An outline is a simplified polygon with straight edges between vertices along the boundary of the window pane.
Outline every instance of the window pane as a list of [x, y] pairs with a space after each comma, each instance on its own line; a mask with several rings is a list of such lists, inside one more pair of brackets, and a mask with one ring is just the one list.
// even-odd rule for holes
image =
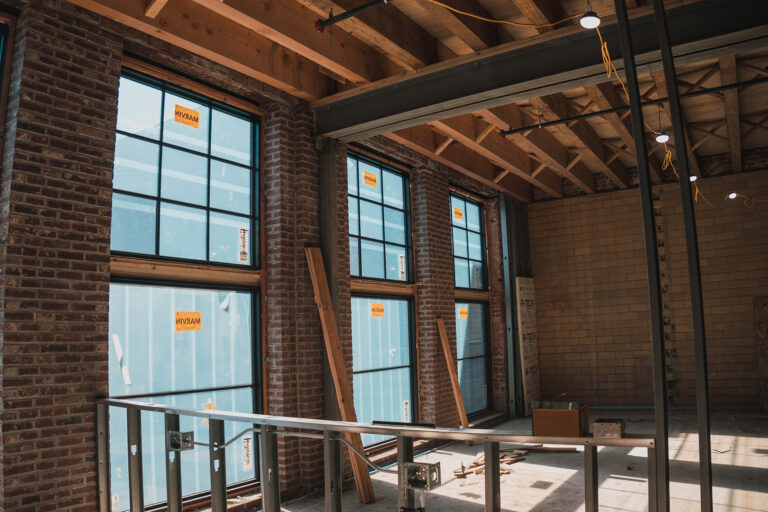
[[115, 149], [113, 188], [147, 195], [156, 196], [158, 183], [159, 146], [155, 144], [146, 142], [132, 137], [117, 135]]
[[121, 76], [119, 84], [117, 129], [157, 140], [159, 139], [160, 129], [162, 94], [161, 90]]
[[238, 264], [251, 264], [256, 248], [251, 248], [251, 242], [252, 236], [250, 219], [243, 217], [223, 214], [215, 212], [210, 212], [210, 241], [209, 260], [214, 261]]
[[[396, 369], [358, 374], [353, 375], [354, 403], [358, 421], [368, 423], [375, 421], [411, 422], [411, 411], [412, 405], [410, 383], [410, 368], [400, 368]], [[364, 446], [369, 445], [392, 438], [391, 436], [367, 434], [362, 434], [361, 439]]]
[[402, 209], [404, 208], [403, 189], [403, 178], [400, 176], [390, 172], [383, 171], [383, 199], [385, 204]]
[[361, 236], [371, 238], [378, 240], [383, 240], [382, 211], [382, 206], [366, 201], [360, 201], [360, 220], [361, 218], [360, 228]]
[[401, 211], [384, 207], [386, 241], [404, 245], [406, 245], [405, 220], [405, 214]]
[[202, 209], [166, 204], [161, 204], [160, 221], [160, 255], [192, 259], [206, 259], [206, 212]]
[[251, 165], [252, 127], [251, 121], [214, 109], [212, 113], [211, 144], [211, 155], [247, 165]]
[[114, 193], [112, 203], [111, 236], [111, 250], [120, 251], [155, 254], [155, 222], [156, 200], [138, 198], [121, 194]]
[[210, 161], [210, 180], [210, 207], [249, 215], [251, 211], [251, 185], [250, 181], [251, 173], [250, 169], [214, 160]]
[[482, 246], [480, 234], [469, 232], [467, 233], [468, 239], [468, 250], [469, 258], [483, 261]]
[[161, 184], [161, 197], [203, 206], [207, 205], [207, 159], [187, 152], [168, 148], [163, 148], [163, 154]]
[[357, 161], [351, 158], [347, 158], [348, 187], [348, 193], [354, 195], [358, 195], [357, 172]]
[[453, 252], [454, 256], [462, 257], [466, 258], [468, 256], [467, 241], [467, 232], [462, 229], [454, 227], [452, 236], [453, 238]]
[[471, 261], [469, 262], [470, 278], [471, 282], [470, 283], [470, 288], [483, 289], [484, 285], [483, 267], [482, 263]]
[[358, 199], [349, 196], [348, 201], [349, 232], [352, 235], [359, 235], [359, 229], [358, 206]]
[[380, 278], [384, 278], [384, 249], [382, 243], [361, 240], [361, 262], [362, 270], [361, 275], [365, 277]]
[[456, 323], [457, 349], [457, 359], [461, 359], [465, 358], [485, 355], [485, 319], [486, 317], [484, 305], [475, 303], [455, 303]]
[[199, 151], [208, 152], [209, 112], [209, 107], [192, 100], [166, 92], [165, 101], [165, 107], [163, 127], [163, 141]]
[[381, 174], [380, 169], [369, 164], [363, 161], [359, 161], [359, 193], [360, 197], [370, 199], [378, 202], [382, 202], [381, 183]]
[[359, 254], [358, 250], [359, 239], [350, 237], [350, 276], [360, 276], [359, 261]]
[[407, 365], [410, 361], [409, 346], [410, 335], [409, 322], [409, 304], [407, 300], [381, 298], [351, 297], [352, 309], [353, 367], [354, 372]]
[[386, 279], [405, 281], [407, 278], [407, 261], [405, 248], [387, 244], [386, 249]]
[[451, 204], [451, 216], [452, 222], [455, 226], [466, 227], [466, 223], [465, 202], [462, 200], [454, 196], [450, 196]]
[[474, 359], [462, 360], [458, 361], [458, 366], [459, 382], [467, 413], [470, 414], [488, 409], [486, 367], [486, 358], [476, 358]]
[[465, 288], [469, 288], [469, 265], [467, 260], [460, 259], [454, 258], [455, 285], [455, 287]]
[[480, 208], [476, 205], [468, 201], [465, 203], [466, 213], [466, 218], [468, 230], [469, 229], [479, 232], [481, 229]]

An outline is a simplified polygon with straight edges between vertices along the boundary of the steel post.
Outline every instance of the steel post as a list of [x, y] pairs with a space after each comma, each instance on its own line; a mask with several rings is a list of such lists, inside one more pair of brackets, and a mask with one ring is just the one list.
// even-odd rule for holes
[[212, 512], [226, 512], [227, 507], [226, 484], [226, 461], [225, 452], [222, 446], [225, 442], [224, 425], [224, 420], [209, 419], [209, 466], [211, 485], [211, 508]]
[[141, 410], [128, 408], [127, 413], [127, 430], [128, 452], [129, 480], [129, 489], [131, 510], [140, 511], [144, 511], [143, 486], [143, 470], [142, 451], [141, 428]]
[[274, 427], [265, 425], [261, 429], [260, 435], [261, 439], [261, 477], [262, 499], [262, 508], [264, 512], [280, 512], [280, 496], [279, 481], [278, 458], [277, 435]]
[[585, 472], [584, 476], [585, 488], [585, 512], [598, 512], [598, 470], [597, 447], [590, 444], [586, 444], [584, 452], [584, 458]]
[[501, 512], [500, 497], [500, 454], [499, 443], [495, 442], [484, 442], [484, 449], [485, 471], [485, 512]]
[[108, 406], [101, 404], [97, 404], [96, 419], [97, 417], [97, 450], [98, 472], [99, 508], [99, 512], [107, 512], [111, 511], [110, 495], [109, 454], [109, 413]]
[[167, 500], [168, 512], [182, 512], [181, 466], [181, 451], [171, 449], [170, 442], [169, 433], [174, 432], [178, 433], [180, 423], [179, 414], [165, 413], [165, 433], [166, 447], [165, 451], [166, 457], [165, 462], [166, 480]]
[[414, 490], [406, 488], [406, 474], [404, 466], [406, 462], [413, 462], [413, 439], [408, 437], [398, 436], [397, 441], [398, 482], [398, 512], [412, 512], [416, 510], [416, 503]]
[[325, 499], [325, 512], [341, 512], [342, 508], [342, 463], [340, 442], [336, 433], [327, 431], [323, 433], [324, 459]]

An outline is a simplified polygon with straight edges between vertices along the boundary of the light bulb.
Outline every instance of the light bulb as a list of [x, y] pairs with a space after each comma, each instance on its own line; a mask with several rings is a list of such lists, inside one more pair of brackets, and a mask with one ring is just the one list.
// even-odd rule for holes
[[728, 196], [729, 199], [735, 199], [737, 197], [737, 193], [733, 192], [731, 192]]
[[697, 181], [698, 177], [699, 176], [693, 175], [689, 176], [690, 182], [694, 182]]
[[670, 138], [668, 134], [662, 133], [658, 133], [655, 138], [656, 142], [662, 144], [668, 142]]
[[599, 26], [601, 22], [600, 17], [596, 13], [592, 11], [588, 11], [580, 18], [580, 22], [581, 26], [587, 29], [593, 29]]

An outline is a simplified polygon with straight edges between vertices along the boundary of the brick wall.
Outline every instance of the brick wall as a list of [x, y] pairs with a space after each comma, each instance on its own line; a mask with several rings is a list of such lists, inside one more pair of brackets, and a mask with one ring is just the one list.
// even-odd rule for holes
[[[652, 404], [649, 313], [639, 192], [637, 189], [528, 205], [531, 248], [536, 291], [542, 390], [545, 400], [563, 391], [571, 398], [597, 405], [648, 405]], [[759, 406], [752, 310], [753, 296], [764, 294], [768, 281], [768, 204], [747, 208], [740, 202], [723, 200], [730, 189], [768, 199], [768, 171], [762, 171], [702, 179], [701, 189], [717, 208], [711, 208], [700, 202], [696, 208], [708, 350], [711, 404], [722, 407]], [[658, 199], [655, 205], [664, 245], [660, 250], [662, 261], [667, 344], [671, 405], [689, 406], [695, 403], [695, 379], [686, 256], [678, 184], [653, 187]]]

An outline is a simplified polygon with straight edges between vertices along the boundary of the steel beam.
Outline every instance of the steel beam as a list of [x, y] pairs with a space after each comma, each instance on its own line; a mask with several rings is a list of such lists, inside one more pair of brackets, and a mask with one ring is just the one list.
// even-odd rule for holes
[[659, 512], [667, 512], [669, 507], [668, 450], [667, 393], [661, 290], [652, 188], [646, 148], [644, 123], [630, 28], [625, 0], [614, 0], [616, 9], [622, 55], [624, 56], [626, 78], [630, 99], [632, 127], [636, 153], [645, 246], [645, 254], [649, 292], [653, 378], [653, 390], [655, 413], [655, 431], [657, 454], [656, 474], [657, 478], [658, 508]]
[[169, 433], [174, 432], [178, 433], [180, 429], [180, 421], [179, 414], [165, 413], [165, 438], [166, 442], [165, 457], [166, 484], [167, 496], [167, 508], [168, 512], [182, 512], [182, 507], [181, 466], [181, 451], [172, 449], [170, 442]]
[[511, 269], [514, 268], [510, 247], [514, 242], [510, 243], [510, 231], [508, 227], [509, 220], [507, 206], [507, 197], [500, 192], [499, 196], [499, 212], [501, 224], [504, 290], [505, 298], [505, 335], [507, 350], [507, 369], [508, 403], [510, 417], [516, 417], [516, 377], [515, 364], [517, 357], [514, 341], [515, 336], [514, 329], [513, 299], [514, 279]]
[[[435, 65], [434, 72], [422, 71], [410, 77], [350, 96], [319, 101], [315, 105], [317, 135], [333, 136], [345, 141], [356, 140], [437, 120], [597, 83], [606, 80], [595, 32], [573, 27], [566, 36], [523, 47], [518, 43], [509, 43], [509, 50], [490, 49], [485, 56], [460, 60], [453, 66]], [[768, 11], [763, 0], [702, 0], [667, 11], [676, 62], [685, 64], [735, 53], [768, 45]], [[653, 16], [647, 15], [631, 20], [633, 43], [637, 53], [637, 62], [654, 70], [662, 68]], [[618, 48], [618, 25], [605, 23], [600, 29], [610, 48]], [[614, 62], [621, 73], [623, 65], [619, 55], [614, 54]]]
[[[709, 398], [705, 329], [698, 246], [694, 206], [692, 195], [687, 151], [677, 150], [676, 155], [682, 206], [683, 220], [686, 242], [692, 314], [696, 371], [697, 422], [698, 430], [701, 511], [711, 512], [713, 507], [712, 496], [712, 481], [710, 431]], [[674, 139], [677, 148], [684, 148], [685, 134], [675, 69], [669, 38], [669, 31], [662, 0], [654, 0], [653, 4], [668, 93]]]

